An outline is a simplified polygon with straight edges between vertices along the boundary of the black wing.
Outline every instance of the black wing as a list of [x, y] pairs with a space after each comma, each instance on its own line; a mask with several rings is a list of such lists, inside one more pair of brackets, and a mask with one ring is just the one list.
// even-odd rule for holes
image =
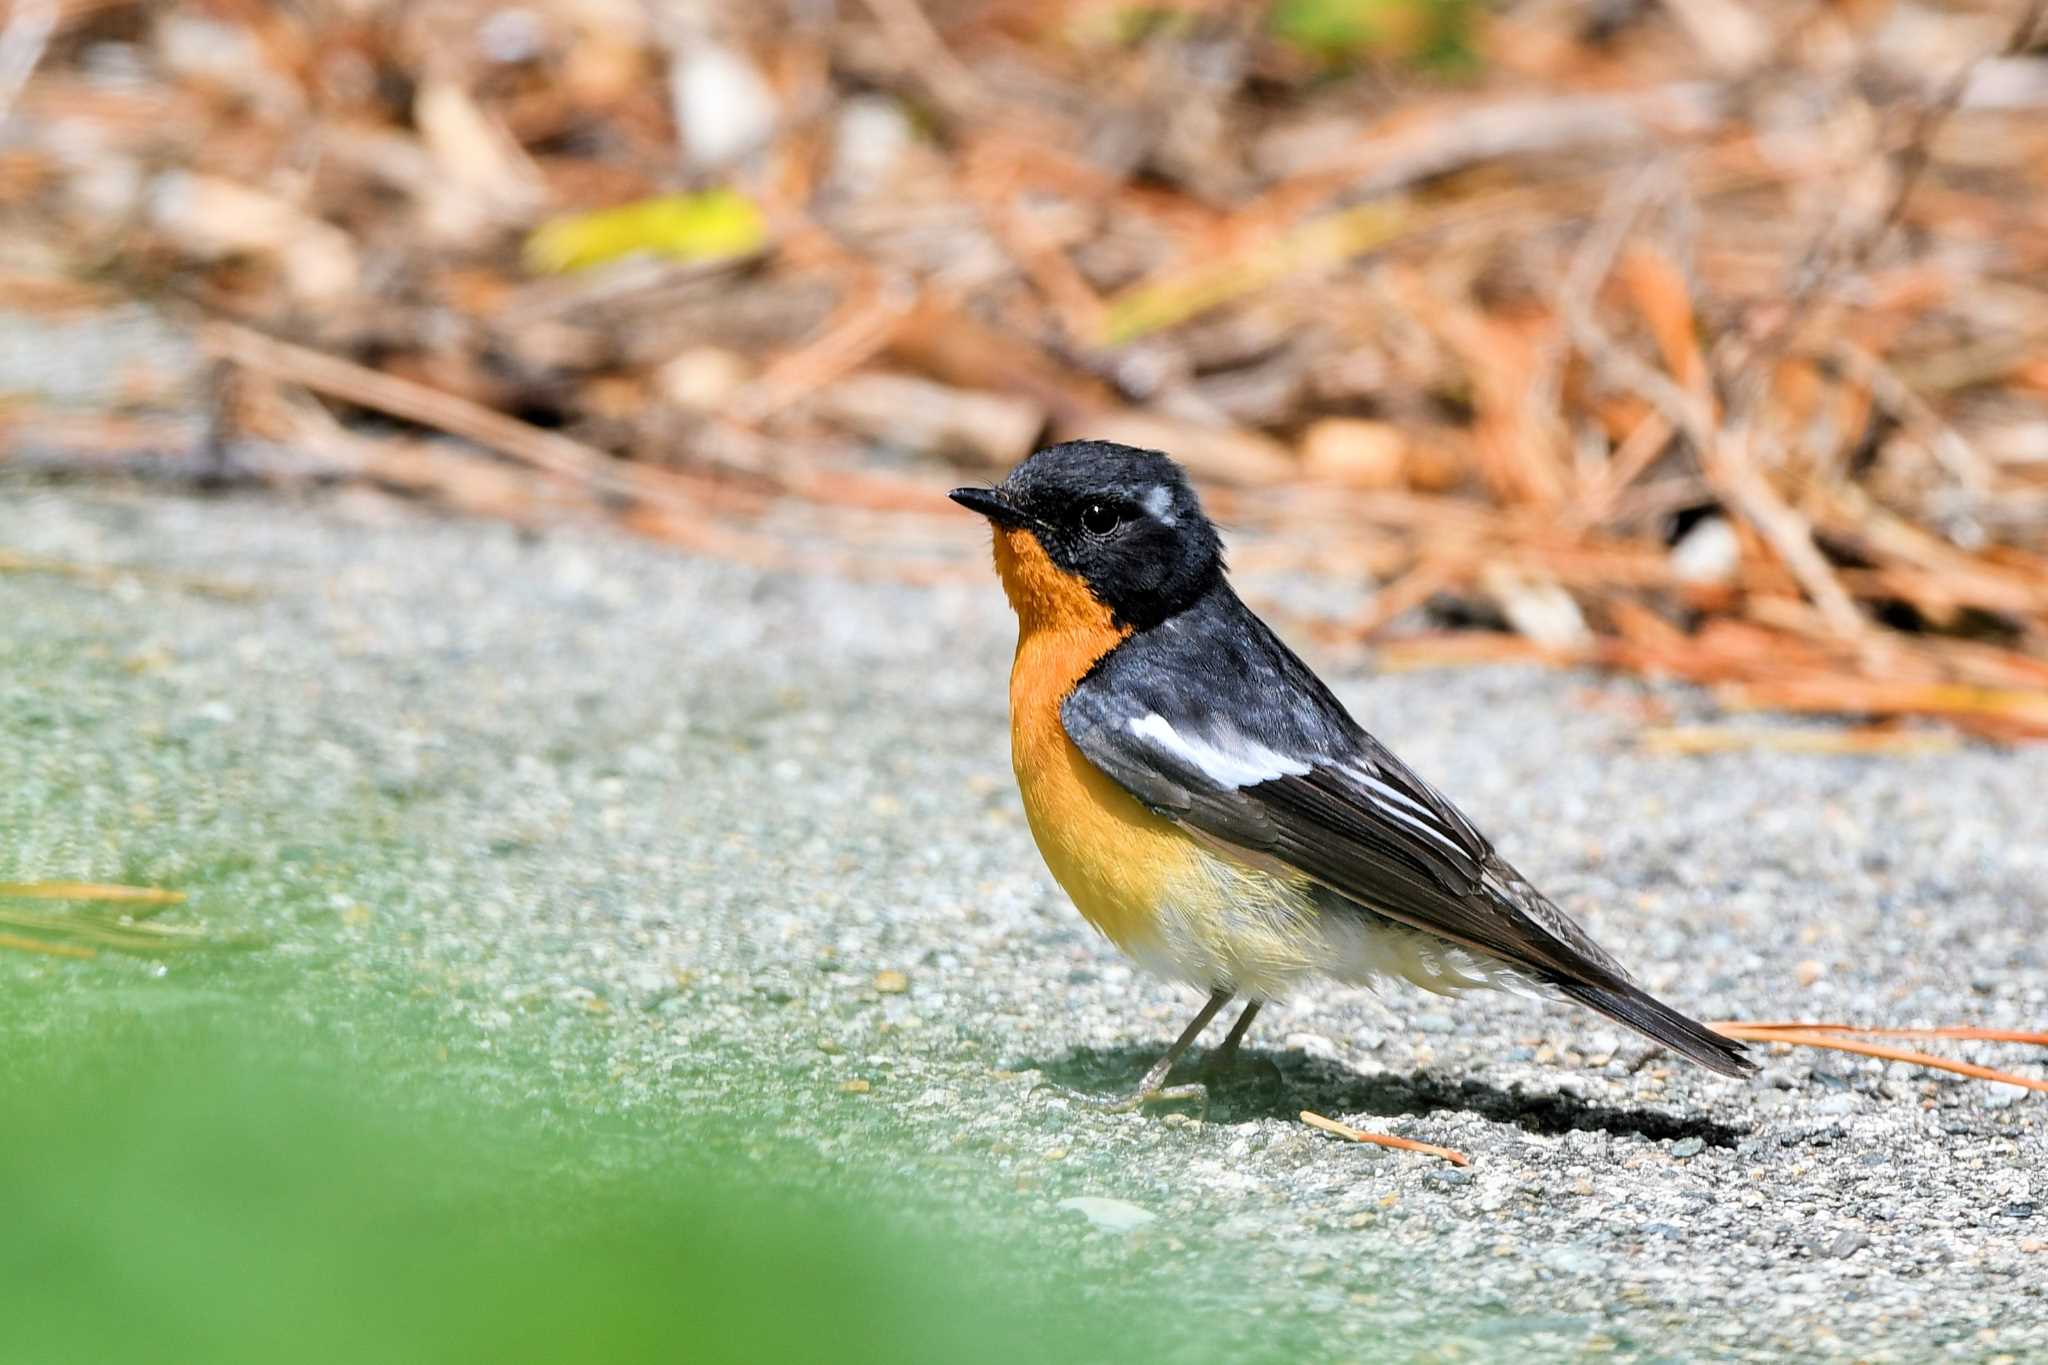
[[1509, 964], [1720, 1072], [1737, 1075], [1750, 1068], [1737, 1045], [1650, 998], [1574, 921], [1522, 878], [1452, 804], [1355, 723], [1329, 690], [1225, 586], [1195, 607], [1127, 641], [1100, 661], [1062, 706], [1063, 727], [1086, 756], [1139, 799], [1213, 844], [1287, 864], [1367, 910]]

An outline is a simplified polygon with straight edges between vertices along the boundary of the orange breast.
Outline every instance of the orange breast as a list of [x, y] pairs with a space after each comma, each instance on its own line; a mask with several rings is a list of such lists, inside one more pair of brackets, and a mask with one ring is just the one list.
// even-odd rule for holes
[[1058, 709], [1087, 670], [1128, 635], [1079, 579], [1058, 569], [1028, 531], [997, 529], [996, 566], [1020, 623], [1010, 687], [1013, 762], [1030, 827], [1049, 869], [1089, 922], [1125, 950], [1138, 950], [1156, 940], [1158, 909], [1175, 880], [1187, 878], [1197, 855], [1193, 845], [1174, 825], [1146, 809], [1085, 757], [1067, 738]]

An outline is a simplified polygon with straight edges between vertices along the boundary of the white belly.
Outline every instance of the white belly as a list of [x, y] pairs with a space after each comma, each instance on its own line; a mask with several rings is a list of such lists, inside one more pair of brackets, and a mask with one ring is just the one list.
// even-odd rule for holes
[[1510, 967], [1363, 911], [1315, 885], [1288, 881], [1205, 849], [1195, 863], [1200, 871], [1168, 885], [1160, 904], [1153, 938], [1127, 945], [1131, 956], [1144, 970], [1206, 990], [1224, 989], [1261, 1002], [1286, 999], [1307, 979], [1318, 974], [1352, 985], [1374, 985], [1385, 979], [1403, 980], [1444, 995], [1479, 987], [1517, 989], [1523, 984]]

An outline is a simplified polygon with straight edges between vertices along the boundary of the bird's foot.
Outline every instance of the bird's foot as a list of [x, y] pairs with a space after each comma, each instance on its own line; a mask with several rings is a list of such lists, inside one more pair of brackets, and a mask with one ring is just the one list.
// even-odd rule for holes
[[1147, 1105], [1168, 1105], [1177, 1101], [1191, 1101], [1203, 1117], [1208, 1117], [1208, 1087], [1196, 1081], [1182, 1085], [1142, 1085], [1121, 1095], [1093, 1095], [1088, 1091], [1074, 1091], [1065, 1087], [1053, 1087], [1075, 1106], [1093, 1113], [1135, 1113]]
[[1177, 1085], [1143, 1084], [1122, 1095], [1106, 1096], [1070, 1091], [1067, 1096], [1077, 1105], [1101, 1114], [1121, 1114], [1137, 1112], [1147, 1105], [1183, 1101], [1194, 1102], [1205, 1117], [1210, 1099], [1207, 1087], [1200, 1083], [1191, 1082]]
[[[1151, 1065], [1133, 1090], [1119, 1097], [1102, 1097], [1069, 1092], [1070, 1098], [1087, 1108], [1104, 1113], [1132, 1113], [1148, 1104], [1188, 1100], [1197, 1102], [1202, 1116], [1206, 1117], [1209, 1100], [1207, 1088], [1199, 1082], [1170, 1086], [1165, 1083], [1176, 1061], [1195, 1040], [1214, 1015], [1230, 998], [1230, 991], [1218, 988], [1166, 1053]], [[1247, 1009], [1247, 1017], [1257, 1009], [1253, 1006]], [[1242, 1031], [1233, 1029], [1233, 1038]]]

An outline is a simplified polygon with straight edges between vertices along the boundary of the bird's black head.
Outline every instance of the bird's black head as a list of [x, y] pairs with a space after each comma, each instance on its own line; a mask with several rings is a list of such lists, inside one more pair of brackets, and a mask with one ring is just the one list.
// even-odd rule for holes
[[1189, 606], [1219, 579], [1224, 569], [1219, 539], [1179, 465], [1162, 453], [1102, 441], [1073, 441], [1049, 447], [1024, 460], [994, 489], [964, 488], [952, 491], [951, 499], [989, 518], [998, 530], [998, 562], [1014, 604], [1023, 612], [1017, 577], [1029, 568], [1004, 560], [1005, 532], [1029, 534], [1055, 571], [1078, 578], [1121, 625], [1144, 630]]

